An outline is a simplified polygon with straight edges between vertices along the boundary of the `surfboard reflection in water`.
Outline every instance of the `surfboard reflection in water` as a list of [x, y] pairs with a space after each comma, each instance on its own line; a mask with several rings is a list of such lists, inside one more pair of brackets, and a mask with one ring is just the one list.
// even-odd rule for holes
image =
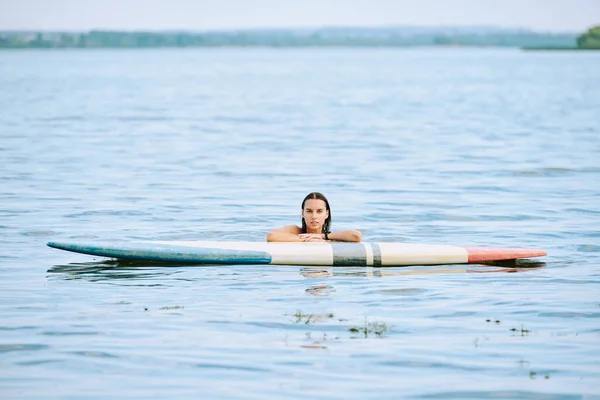
[[[153, 282], [142, 286], [154, 286], [161, 285], [160, 278], [172, 278], [190, 268], [190, 264], [178, 264], [147, 261], [125, 260], [107, 260], [103, 261], [55, 265], [47, 271], [53, 277], [68, 280], [75, 280], [80, 279], [92, 282], [99, 282], [113, 280], [152, 280]], [[387, 268], [365, 267], [328, 268], [324, 267], [302, 267], [298, 270], [299, 274], [306, 278], [351, 277], [378, 277], [432, 275], [447, 274], [492, 273], [519, 273], [545, 267], [547, 263], [528, 259], [522, 259], [501, 262], [467, 265], [385, 267]], [[233, 266], [228, 266], [205, 264], [194, 265], [194, 268], [216, 268], [223, 270]], [[288, 272], [294, 269], [289, 266], [280, 266], [280, 271]], [[243, 265], [244, 270], [248, 270], [249, 265]], [[264, 265], [257, 265], [256, 268], [264, 268]]]
[[157, 286], [161, 284], [159, 279], [172, 276], [182, 272], [177, 269], [178, 265], [174, 264], [169, 264], [169, 268], [164, 268], [163, 263], [153, 262], [144, 262], [113, 260], [106, 261], [79, 263], [72, 263], [61, 265], [55, 265], [47, 271], [51, 278], [58, 278], [68, 280], [86, 280], [92, 282], [96, 282], [126, 280], [152, 280], [152, 283], [145, 284], [140, 286]]
[[545, 267], [547, 263], [538, 261], [526, 260], [511, 260], [506, 262], [499, 262], [465, 266], [464, 265], [448, 266], [414, 266], [378, 268], [349, 268], [345, 269], [337, 268], [320, 268], [310, 267], [302, 268], [301, 272], [303, 276], [313, 278], [333, 276], [346, 276], [379, 277], [409, 275], [423, 275], [469, 273], [517, 273]]

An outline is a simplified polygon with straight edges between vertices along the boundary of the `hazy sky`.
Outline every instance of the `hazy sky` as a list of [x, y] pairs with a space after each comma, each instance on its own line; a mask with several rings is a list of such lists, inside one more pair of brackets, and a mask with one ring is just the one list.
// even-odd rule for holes
[[432, 25], [476, 25], [529, 28], [544, 31], [583, 31], [591, 26], [600, 24], [600, 0], [260, 0], [0, 0], [0, 30], [34, 29], [39, 30], [80, 30], [99, 29], [156, 30], [173, 29], [196, 30], [240, 28], [306, 27], [331, 26]]

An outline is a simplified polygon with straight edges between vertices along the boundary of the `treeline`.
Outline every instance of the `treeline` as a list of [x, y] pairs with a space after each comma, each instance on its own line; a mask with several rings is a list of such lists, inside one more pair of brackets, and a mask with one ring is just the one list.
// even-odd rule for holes
[[586, 49], [600, 49], [600, 26], [596, 26], [589, 29], [588, 31], [577, 37], [577, 44], [579, 48]]
[[576, 47], [578, 35], [565, 33], [542, 33], [525, 30], [519, 30], [484, 28], [421, 28], [399, 27], [397, 28], [333, 28], [309, 29], [251, 30], [195, 32], [140, 32], [95, 30], [86, 32], [0, 32], [0, 48], [143, 48], [166, 47], [223, 47], [228, 46], [247, 47], [254, 46], [277, 47], [294, 47], [327, 46], [358, 47], [455, 46], [531, 47]]

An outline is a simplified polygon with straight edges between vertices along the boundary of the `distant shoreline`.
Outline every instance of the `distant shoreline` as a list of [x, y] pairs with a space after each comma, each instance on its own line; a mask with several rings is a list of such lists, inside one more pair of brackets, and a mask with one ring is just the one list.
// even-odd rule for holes
[[521, 50], [526, 51], [596, 51], [600, 50], [600, 49], [589, 48], [567, 47], [522, 47]]
[[397, 48], [422, 47], [480, 47], [533, 48], [576, 47], [576, 35], [567, 33], [543, 33], [526, 30], [491, 28], [467, 28], [385, 27], [383, 28], [323, 28], [308, 30], [283, 29], [279, 30], [248, 30], [226, 31], [187, 32], [102, 31], [96, 30], [86, 32], [0, 31], [0, 49], [31, 48], [203, 48], [230, 47], [261, 47], [284, 48], [309, 47], [355, 47], [359, 48], [372, 47]]
[[[375, 50], [380, 49], [396, 49], [400, 50], [421, 49], [493, 49], [539, 51], [546, 50], [542, 48], [521, 48], [514, 46], [464, 45], [364, 45], [304, 45], [286, 46], [258, 45], [221, 45], [219, 46], [182, 46], [178, 47], [174, 46], [136, 47], [112, 47], [108, 46], [88, 47], [0, 47], [0, 51], [24, 51], [31, 50], [52, 51], [69, 50], [73, 51], [94, 50], [176, 50], [207, 50], [230, 49], [299, 49], [371, 49]], [[564, 50], [587, 50], [585, 49], [569, 49], [565, 48]]]

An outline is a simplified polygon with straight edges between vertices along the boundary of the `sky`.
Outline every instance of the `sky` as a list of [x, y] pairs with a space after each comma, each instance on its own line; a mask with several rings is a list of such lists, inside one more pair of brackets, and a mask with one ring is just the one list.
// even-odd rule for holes
[[595, 25], [600, 25], [600, 0], [0, 0], [0, 30], [53, 30], [84, 31], [92, 29], [135, 30], [198, 30], [265, 28], [284, 28], [338, 26], [380, 26], [399, 25], [422, 26], [480, 26], [522, 28], [548, 32], [582, 32]]

